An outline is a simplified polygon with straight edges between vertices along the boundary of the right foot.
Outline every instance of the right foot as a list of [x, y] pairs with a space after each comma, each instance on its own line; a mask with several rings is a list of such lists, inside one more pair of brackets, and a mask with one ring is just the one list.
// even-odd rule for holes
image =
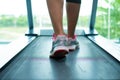
[[65, 35], [61, 35], [55, 36], [53, 34], [53, 40], [51, 53], [50, 58], [55, 58], [60, 59], [58, 58], [63, 58], [67, 55], [65, 54], [68, 54], [69, 50], [67, 46], [67, 37]]
[[69, 36], [68, 41], [68, 47], [69, 51], [73, 51], [78, 48], [79, 48], [79, 41], [78, 43], [77, 39], [75, 35], [74, 38], [70, 38]]

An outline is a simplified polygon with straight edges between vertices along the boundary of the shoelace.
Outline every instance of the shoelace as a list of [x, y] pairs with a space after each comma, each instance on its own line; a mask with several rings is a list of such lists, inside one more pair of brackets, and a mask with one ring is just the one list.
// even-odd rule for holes
[[56, 43], [60, 43], [57, 45], [65, 45], [65, 42], [68, 41], [64, 38], [66, 37], [59, 37], [56, 39]]

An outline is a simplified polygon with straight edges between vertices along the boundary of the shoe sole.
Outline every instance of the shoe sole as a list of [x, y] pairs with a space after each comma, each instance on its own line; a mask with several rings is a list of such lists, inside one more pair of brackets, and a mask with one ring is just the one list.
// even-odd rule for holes
[[73, 51], [80, 48], [79, 47], [78, 45], [73, 47], [68, 47], [69, 51]]
[[50, 58], [60, 59], [66, 57], [66, 56], [68, 53], [68, 51], [66, 50], [59, 50], [55, 51], [51, 56], [50, 54]]

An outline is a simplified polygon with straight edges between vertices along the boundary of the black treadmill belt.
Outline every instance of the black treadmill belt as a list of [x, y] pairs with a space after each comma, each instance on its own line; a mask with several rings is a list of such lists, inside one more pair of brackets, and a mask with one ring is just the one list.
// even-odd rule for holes
[[44, 80], [48, 79], [53, 80], [60, 80], [79, 79], [89, 79], [93, 80], [98, 79], [120, 79], [120, 66], [118, 62], [108, 54], [100, 48], [98, 47], [85, 37], [83, 36], [79, 36], [78, 39], [80, 43], [80, 49], [70, 52], [64, 59], [60, 60], [54, 60], [49, 58], [49, 56], [51, 48], [51, 37], [39, 37], [35, 40], [27, 47], [22, 51], [19, 54], [1, 73], [0, 76], [0, 80], [4, 80], [8, 79], [13, 80], [34, 80], [38, 79], [39, 80]]

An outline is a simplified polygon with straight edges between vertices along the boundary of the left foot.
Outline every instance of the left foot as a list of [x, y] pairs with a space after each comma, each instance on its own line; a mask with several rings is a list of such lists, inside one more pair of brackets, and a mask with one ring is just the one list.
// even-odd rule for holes
[[50, 57], [51, 58], [56, 58], [56, 59], [60, 58], [64, 58], [66, 55], [67, 53], [68, 55], [69, 50], [67, 46], [67, 37], [64, 35], [59, 35], [55, 37], [53, 36], [54, 41], [53, 39], [51, 54]]

